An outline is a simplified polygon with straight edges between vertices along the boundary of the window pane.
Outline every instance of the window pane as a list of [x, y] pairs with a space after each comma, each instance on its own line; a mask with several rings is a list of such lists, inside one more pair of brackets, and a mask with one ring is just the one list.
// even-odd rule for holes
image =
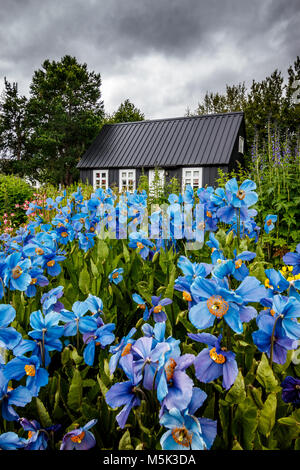
[[191, 176], [191, 171], [187, 170], [186, 169], [185, 174], [186, 178], [190, 178]]

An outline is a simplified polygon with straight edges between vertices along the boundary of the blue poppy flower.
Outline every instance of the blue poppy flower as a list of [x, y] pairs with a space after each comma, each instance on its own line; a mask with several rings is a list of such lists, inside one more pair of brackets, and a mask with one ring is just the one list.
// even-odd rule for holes
[[238, 368], [234, 353], [221, 346], [222, 336], [217, 337], [208, 333], [202, 333], [198, 334], [188, 334], [189, 337], [195, 341], [207, 344], [208, 348], [203, 349], [196, 358], [194, 362], [196, 376], [201, 382], [208, 383], [216, 379], [221, 376], [223, 376], [223, 380], [222, 384], [225, 389], [229, 389], [234, 382], [238, 374]]
[[111, 344], [115, 340], [115, 336], [112, 332], [115, 328], [115, 324], [112, 323], [101, 326], [94, 331], [90, 333], [85, 342], [86, 346], [83, 355], [85, 363], [91, 366], [94, 364], [95, 350], [98, 345], [103, 348]]
[[28, 334], [30, 337], [41, 342], [41, 344], [46, 341], [48, 346], [51, 346], [53, 344], [54, 349], [62, 350], [60, 346], [58, 349], [59, 338], [64, 334], [64, 327], [58, 325], [60, 319], [60, 315], [53, 311], [44, 316], [40, 310], [33, 312], [30, 316], [30, 326], [34, 329], [28, 332]]
[[177, 356], [175, 352], [170, 355], [167, 356], [163, 355], [160, 360], [159, 369], [157, 376], [157, 397], [162, 406], [162, 412], [165, 408], [170, 409], [174, 407], [180, 410], [186, 409], [192, 397], [193, 385], [193, 381], [184, 371], [194, 363], [195, 357], [193, 354], [185, 354], [181, 356]]
[[143, 375], [143, 385], [145, 389], [149, 390], [153, 390], [153, 383], [156, 372], [158, 368], [158, 362], [161, 357], [161, 355], [170, 350], [170, 346], [166, 342], [158, 343], [154, 343], [152, 337], [141, 337], [134, 342], [130, 349], [130, 353], [133, 357], [133, 369], [136, 375]]
[[167, 317], [164, 311], [163, 312], [163, 307], [172, 303], [172, 300], [168, 298], [165, 298], [161, 300], [161, 296], [151, 296], [152, 306], [149, 312], [149, 316], [146, 319], [144, 314], [144, 320], [147, 321], [149, 317], [153, 314], [153, 318], [155, 322], [165, 322], [167, 319]]
[[0, 435], [0, 450], [14, 450], [18, 449], [23, 448], [27, 445], [27, 440], [23, 438], [20, 438], [16, 433], [12, 432], [7, 432]]
[[134, 232], [129, 234], [129, 237], [130, 241], [128, 245], [130, 248], [137, 249], [139, 250], [139, 253], [142, 258], [145, 259], [148, 257], [149, 253], [149, 247], [153, 247], [153, 242], [152, 242], [147, 238], [147, 234], [142, 231], [138, 231], [140, 232]]
[[0, 400], [2, 403], [2, 418], [8, 421], [19, 420], [19, 415], [12, 406], [23, 407], [30, 402], [32, 398], [32, 394], [27, 388], [23, 386], [19, 386], [14, 389], [8, 386], [8, 382], [3, 373], [0, 369]]
[[30, 284], [32, 279], [28, 271], [31, 265], [31, 262], [29, 258], [23, 259], [21, 253], [17, 252], [13, 253], [6, 258], [6, 267], [4, 277], [4, 281], [5, 285], [10, 287], [13, 290], [25, 291]]
[[117, 285], [118, 284], [123, 280], [123, 276], [122, 275], [124, 271], [123, 268], [116, 268], [110, 273], [108, 277], [110, 282], [112, 282]]
[[176, 450], [180, 451], [187, 450], [204, 450], [206, 446], [202, 435], [200, 422], [188, 414], [182, 414], [177, 408], [173, 408], [161, 415], [160, 424], [169, 430], [161, 436], [160, 443], [163, 450]]
[[15, 319], [16, 313], [15, 309], [10, 305], [0, 304], [0, 347], [7, 349], [12, 349], [19, 343], [23, 336], [13, 328], [8, 326], [11, 322]]
[[267, 292], [267, 297], [270, 298], [274, 297], [275, 294], [281, 293], [289, 288], [290, 284], [289, 283], [280, 272], [276, 270], [271, 268], [272, 269], [267, 269], [266, 268], [265, 273], [267, 277], [265, 281], [265, 285]]
[[23, 356], [18, 356], [7, 363], [5, 367], [3, 372], [4, 376], [7, 380], [15, 379], [16, 380], [21, 380], [23, 376], [27, 376], [26, 382], [26, 386], [32, 394], [34, 396], [38, 396], [40, 388], [48, 383], [48, 378], [49, 374], [46, 370], [40, 367], [40, 359], [36, 356], [31, 356], [30, 358]]
[[264, 229], [267, 234], [274, 229], [274, 223], [276, 223], [277, 219], [277, 215], [273, 215], [269, 214], [265, 217], [264, 224]]
[[132, 296], [134, 302], [138, 304], [138, 308], [139, 308], [144, 311], [143, 316], [144, 321], [148, 321], [147, 320], [149, 317], [149, 311], [148, 307], [146, 303], [139, 294], [135, 293]]
[[191, 286], [191, 293], [204, 300], [200, 301], [189, 310], [189, 319], [194, 326], [198, 329], [205, 329], [212, 326], [217, 318], [219, 320], [224, 318], [226, 322], [236, 333], [243, 333], [243, 328], [240, 316], [238, 303], [242, 303], [242, 297], [233, 292], [228, 290], [221, 286], [215, 281], [211, 279], [197, 278]]
[[295, 340], [300, 340], [300, 325], [297, 320], [300, 316], [300, 302], [294, 297], [289, 297], [291, 298], [284, 297], [279, 294], [274, 296], [272, 300], [272, 306], [271, 311], [275, 317], [278, 316], [280, 317], [278, 322], [282, 327], [286, 334], [288, 338]]
[[57, 287], [52, 289], [48, 292], [42, 295], [41, 300], [42, 307], [45, 315], [52, 311], [59, 312], [64, 308], [64, 306], [58, 299], [62, 297], [63, 295], [63, 291], [64, 287], [63, 286], [59, 286]]
[[27, 297], [31, 298], [35, 296], [37, 291], [36, 285], [37, 286], [44, 287], [48, 285], [49, 284], [49, 280], [43, 275], [43, 270], [40, 268], [34, 266], [33, 265], [29, 271], [29, 273], [31, 277], [31, 282], [29, 286], [27, 287], [26, 292], [25, 291]]
[[79, 331], [82, 333], [87, 333], [96, 329], [97, 325], [96, 318], [89, 315], [85, 316], [85, 315], [89, 309], [89, 305], [86, 301], [84, 302], [76, 301], [72, 306], [72, 311], [62, 310], [60, 312], [60, 319], [65, 323], [63, 333], [64, 336], [72, 336], [76, 335]]
[[119, 361], [121, 357], [126, 355], [130, 352], [132, 345], [135, 341], [132, 337], [136, 332], [136, 328], [132, 328], [127, 335], [122, 338], [118, 344], [110, 347], [109, 351], [112, 355], [110, 359], [109, 364], [110, 373], [113, 374], [115, 371]]
[[121, 411], [117, 416], [116, 419], [121, 429], [124, 428], [131, 410], [132, 408], [140, 405], [141, 401], [139, 395], [140, 390], [139, 390], [138, 386], [141, 380], [141, 376], [137, 377], [134, 372], [133, 367], [133, 360], [132, 355], [128, 354], [123, 358], [122, 367], [126, 374], [129, 380], [122, 382], [114, 384], [108, 391], [105, 396], [106, 403], [112, 408], [116, 408], [125, 405]]
[[294, 253], [291, 252], [287, 253], [283, 256], [283, 260], [285, 264], [289, 266], [293, 266], [293, 275], [298, 275], [300, 272], [300, 243], [299, 243], [296, 248], [296, 252]]
[[88, 307], [88, 310], [98, 317], [99, 315], [103, 314], [103, 303], [102, 299], [96, 296], [89, 294], [88, 298], [85, 301]]
[[94, 436], [90, 429], [97, 423], [98, 419], [92, 419], [87, 424], [82, 427], [77, 428], [69, 432], [64, 435], [61, 443], [60, 450], [88, 450], [92, 448], [96, 445], [96, 441]]
[[26, 443], [25, 450], [46, 450], [48, 446], [49, 434], [51, 431], [54, 432], [58, 430], [62, 425], [53, 425], [46, 428], [42, 428], [39, 422], [35, 420], [29, 420], [25, 418], [21, 418], [19, 421], [24, 430], [28, 432], [28, 438]]
[[275, 326], [276, 317], [269, 314], [260, 315], [256, 320], [259, 330], [253, 332], [252, 335], [253, 341], [259, 350], [260, 351], [266, 353], [269, 358], [271, 351], [272, 335], [273, 337], [273, 362], [280, 364], [285, 364], [287, 356], [287, 351], [292, 349], [296, 349], [298, 345], [298, 342], [292, 339], [288, 338], [279, 322], [277, 322]]

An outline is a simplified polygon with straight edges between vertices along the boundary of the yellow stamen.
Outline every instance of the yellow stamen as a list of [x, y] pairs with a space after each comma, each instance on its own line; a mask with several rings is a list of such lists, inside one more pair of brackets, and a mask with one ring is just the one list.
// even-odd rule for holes
[[72, 442], [79, 443], [79, 445], [82, 441], [85, 435], [85, 433], [83, 430], [79, 435], [75, 435], [70, 438]]
[[238, 190], [237, 194], [236, 194], [238, 198], [238, 199], [242, 200], [244, 199], [246, 195], [245, 191], [244, 191], [240, 189], [241, 190]]
[[47, 262], [47, 266], [49, 267], [53, 267], [55, 264], [55, 260], [51, 260]]
[[26, 375], [31, 376], [29, 377], [34, 377], [36, 372], [35, 367], [36, 366], [32, 365], [28, 364], [30, 365], [25, 365], [24, 370], [25, 368]]
[[21, 275], [23, 272], [21, 268], [19, 267], [21, 266], [16, 266], [16, 267], [12, 269], [12, 275], [13, 279], [18, 279]]
[[166, 377], [168, 382], [173, 378], [174, 372], [175, 369], [177, 364], [173, 358], [170, 358], [167, 363], [165, 367]]
[[237, 269], [241, 267], [242, 265], [242, 261], [243, 260], [239, 259], [235, 261], [235, 268]]
[[191, 446], [193, 434], [187, 430], [185, 426], [181, 427], [177, 427], [172, 429], [172, 436], [175, 442], [180, 445], [184, 447], [188, 448]]
[[192, 301], [192, 298], [190, 293], [186, 291], [183, 291], [183, 299], [187, 301]]
[[216, 295], [210, 297], [207, 301], [207, 306], [211, 314], [212, 314], [218, 318], [222, 318], [227, 312], [229, 308], [229, 304], [220, 296]]
[[219, 364], [223, 364], [226, 360], [225, 356], [216, 352], [216, 348], [215, 347], [211, 349], [209, 353], [210, 356], [213, 361]]
[[123, 350], [121, 354], [122, 357], [128, 355], [130, 353], [132, 346], [132, 344], [131, 343], [127, 343]]
[[162, 307], [160, 304], [154, 307], [154, 313], [158, 313], [161, 312], [162, 308]]
[[120, 273], [116, 272], [112, 274], [112, 278], [114, 279], [118, 278], [119, 274]]

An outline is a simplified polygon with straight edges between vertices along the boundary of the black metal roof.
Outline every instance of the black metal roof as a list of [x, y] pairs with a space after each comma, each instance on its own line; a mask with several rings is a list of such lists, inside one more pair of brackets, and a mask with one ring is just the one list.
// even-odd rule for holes
[[77, 168], [122, 168], [184, 166], [204, 166], [228, 164], [231, 156], [234, 144], [244, 116], [243, 112], [231, 112], [233, 113], [214, 114], [191, 117], [161, 119], [104, 125], [99, 134], [87, 150], [78, 164]]

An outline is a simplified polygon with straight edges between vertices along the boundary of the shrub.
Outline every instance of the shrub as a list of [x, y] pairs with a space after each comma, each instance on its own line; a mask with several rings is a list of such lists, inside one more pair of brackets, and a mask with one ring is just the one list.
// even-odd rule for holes
[[0, 175], [0, 218], [2, 219], [5, 213], [8, 215], [4, 217], [4, 221], [8, 219], [12, 225], [18, 225], [26, 221], [26, 215], [24, 210], [22, 206], [28, 200], [32, 198], [33, 192], [33, 188], [27, 183], [22, 179], [18, 177], [10, 175]]

